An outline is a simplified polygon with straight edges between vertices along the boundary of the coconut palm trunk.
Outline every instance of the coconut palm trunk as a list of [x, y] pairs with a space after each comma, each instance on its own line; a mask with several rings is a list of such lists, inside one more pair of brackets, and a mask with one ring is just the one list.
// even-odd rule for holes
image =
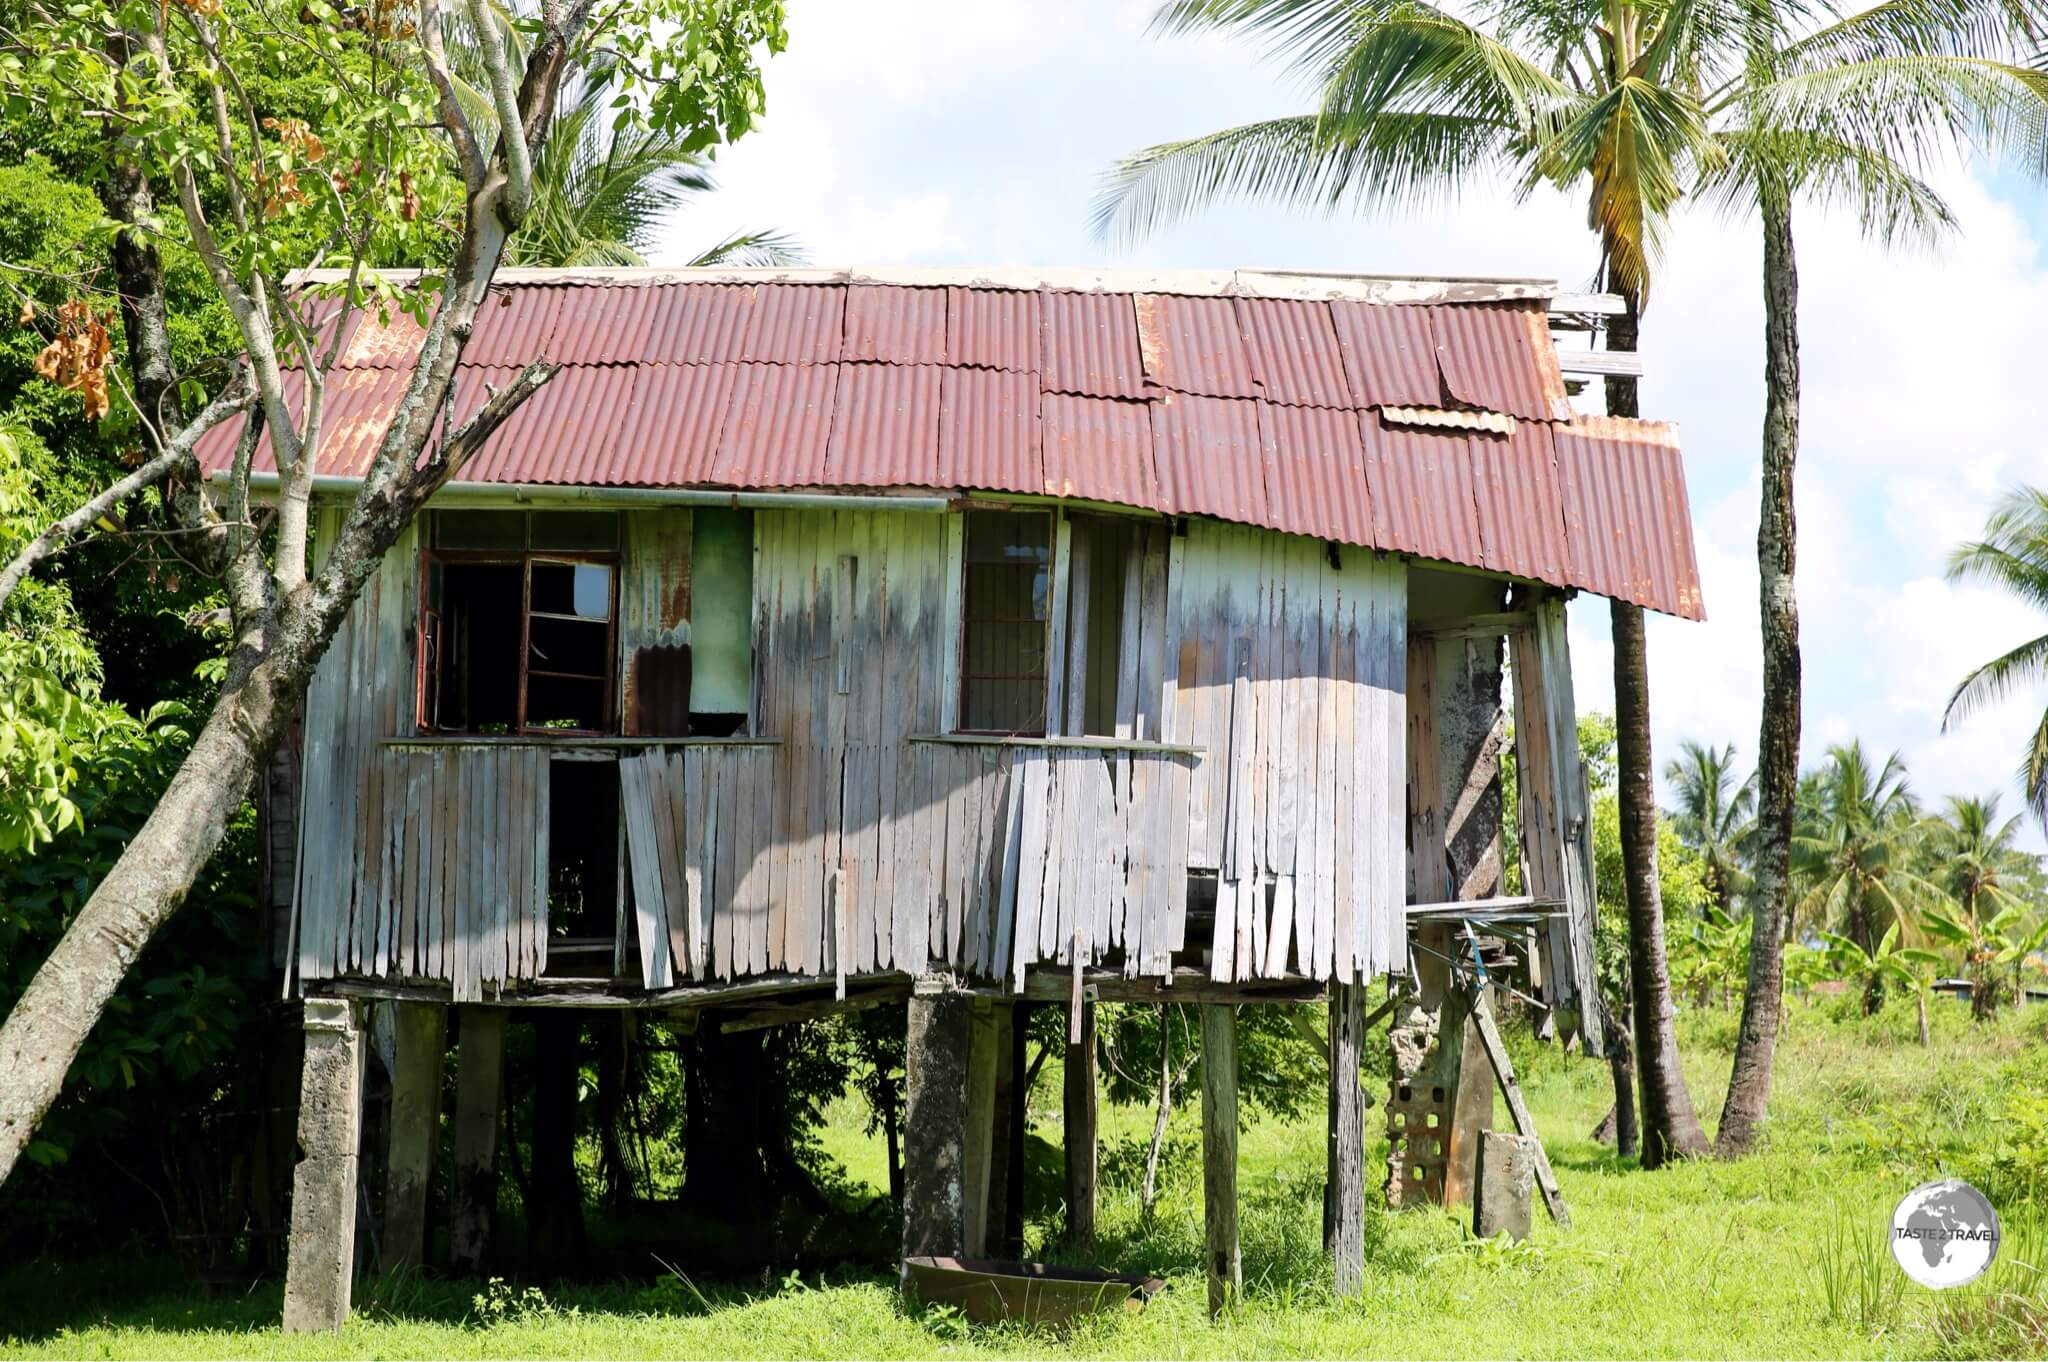
[[[1654, 1168], [1674, 1158], [1697, 1157], [1709, 1148], [1681, 1072], [1666, 951], [1657, 852], [1658, 815], [1651, 744], [1644, 612], [1642, 607], [1616, 599], [1610, 603], [1617, 728], [1618, 799], [1628, 917], [1630, 996], [1638, 1087], [1641, 1103], [1641, 1151], [1643, 1167]], [[1633, 351], [1638, 345], [1639, 315], [1636, 297], [1624, 290], [1629, 310], [1609, 325], [1607, 348]], [[1630, 377], [1607, 380], [1608, 413], [1628, 417], [1638, 416], [1636, 382]], [[1617, 1107], [1626, 1100], [1621, 1067], [1615, 1066]]]
[[1763, 676], [1757, 779], [1757, 823], [1753, 927], [1745, 997], [1730, 1081], [1716, 1138], [1716, 1153], [1738, 1157], [1753, 1148], [1768, 1103], [1780, 1017], [1791, 851], [1798, 780], [1802, 693], [1794, 570], [1796, 554], [1794, 474], [1798, 442], [1800, 380], [1796, 316], [1798, 284], [1790, 198], [1783, 186], [1766, 186], [1759, 198], [1764, 240], [1765, 364], [1766, 391], [1762, 446], [1762, 490], [1758, 538]]

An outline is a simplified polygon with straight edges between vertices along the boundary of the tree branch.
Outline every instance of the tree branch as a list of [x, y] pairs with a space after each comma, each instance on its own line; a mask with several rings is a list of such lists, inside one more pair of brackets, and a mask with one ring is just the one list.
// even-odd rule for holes
[[0, 608], [4, 605], [33, 568], [54, 555], [120, 502], [158, 481], [192, 458], [197, 441], [215, 426], [252, 406], [254, 398], [244, 373], [214, 398], [195, 420], [173, 437], [158, 454], [53, 524], [18, 553], [0, 572]]
[[429, 78], [437, 93], [439, 116], [457, 150], [465, 184], [471, 194], [478, 192], [483, 184], [485, 167], [473, 130], [457, 96], [447, 55], [438, 0], [422, 0], [420, 22], [421, 45]]
[[466, 0], [480, 55], [486, 68], [500, 127], [498, 154], [502, 157], [508, 180], [499, 212], [509, 228], [522, 223], [531, 202], [532, 184], [531, 161], [517, 87], [509, 67], [502, 37], [496, 27], [489, 0]]

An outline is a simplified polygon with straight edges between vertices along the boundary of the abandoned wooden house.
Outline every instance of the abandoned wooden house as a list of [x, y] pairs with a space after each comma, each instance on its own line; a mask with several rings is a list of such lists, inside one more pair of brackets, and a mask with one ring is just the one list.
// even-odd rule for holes
[[[1543, 1028], [1598, 1052], [1588, 800], [1577, 752], [1564, 603], [1581, 590], [1696, 619], [1701, 609], [1680, 457], [1670, 427], [1573, 413], [1564, 374], [1632, 373], [1636, 357], [1554, 343], [1617, 305], [1534, 281], [1446, 281], [1250, 272], [504, 270], [463, 354], [458, 410], [539, 356], [563, 367], [437, 499], [369, 584], [306, 697], [300, 744], [273, 767], [269, 885], [288, 985], [304, 997], [306, 1042], [286, 1313], [292, 1327], [334, 1326], [349, 1309], [366, 1011], [396, 1009], [382, 1259], [418, 1262], [451, 1006], [457, 1040], [455, 1261], [481, 1263], [494, 1199], [504, 1026], [529, 1008], [651, 1008], [749, 1027], [871, 1005], [909, 1009], [903, 1252], [978, 1256], [1005, 1237], [1005, 1158], [1018, 1158], [1014, 1007], [1048, 1001], [1070, 1010], [1075, 1069], [1093, 1076], [1092, 1008], [1099, 999], [1201, 1003], [1212, 1300], [1236, 1286], [1234, 1005], [1330, 1002], [1330, 1239], [1339, 1289], [1356, 1289], [1363, 1259], [1365, 985], [1396, 974], [1386, 1194], [1393, 1202], [1463, 1198], [1477, 1132], [1493, 1115], [1485, 979], [1524, 994]], [[358, 321], [329, 380], [319, 493], [338, 516], [408, 374], [416, 330]], [[1093, 1225], [1094, 1092], [1081, 1082], [1066, 1105], [1070, 1232]], [[1500, 767], [1512, 705], [1522, 893], [1504, 897]]]

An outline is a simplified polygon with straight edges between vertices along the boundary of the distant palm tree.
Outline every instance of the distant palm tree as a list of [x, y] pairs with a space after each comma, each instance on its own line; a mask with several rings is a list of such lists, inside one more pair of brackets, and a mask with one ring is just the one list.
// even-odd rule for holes
[[1939, 885], [1971, 923], [1980, 923], [2024, 902], [2020, 892], [2037, 873], [2037, 858], [2018, 850], [2016, 843], [2021, 817], [1999, 820], [2000, 795], [1996, 794], [1980, 797], [1949, 796], [1943, 818], [1930, 824], [1923, 848], [1930, 879]]
[[1734, 747], [1730, 743], [1717, 748], [1686, 740], [1681, 745], [1681, 756], [1667, 764], [1664, 775], [1677, 794], [1677, 808], [1670, 813], [1673, 827], [1682, 841], [1699, 853], [1705, 865], [1707, 883], [1715, 907], [1727, 913], [1735, 895], [1746, 890], [1750, 881], [1743, 866], [1747, 844], [1752, 834], [1755, 796], [1753, 775], [1737, 781], [1734, 772]]
[[[1793, 839], [1793, 872], [1804, 891], [1797, 904], [1796, 919], [1813, 929], [1839, 933], [1865, 952], [1874, 952], [1885, 928], [1895, 923], [1910, 940], [1917, 936], [1917, 912], [1944, 899], [1940, 888], [1915, 871], [1911, 855], [1925, 826], [1911, 791], [1902, 759], [1895, 752], [1874, 770], [1858, 741], [1832, 747], [1807, 793], [1800, 827]], [[1874, 1010], [1882, 996], [1872, 996], [1866, 1003]]]
[[[2008, 492], [1994, 508], [1981, 539], [1958, 546], [1950, 556], [1947, 575], [1951, 581], [1977, 580], [1990, 583], [2037, 610], [2048, 612], [2048, 492], [2025, 486]], [[2019, 687], [2048, 680], [2048, 633], [2027, 641], [1971, 671], [1953, 692], [1942, 720], [1945, 731], [1985, 705], [2002, 700]], [[2022, 750], [2018, 777], [2031, 811], [2048, 827], [2048, 711], [2044, 711]]]

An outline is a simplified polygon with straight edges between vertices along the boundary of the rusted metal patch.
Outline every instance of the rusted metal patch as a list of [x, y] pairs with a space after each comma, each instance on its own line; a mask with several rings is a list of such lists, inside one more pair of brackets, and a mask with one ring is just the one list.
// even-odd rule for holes
[[1345, 372], [1355, 405], [1443, 406], [1436, 350], [1436, 335], [1431, 323], [1431, 307], [1391, 306], [1339, 301], [1329, 304]]
[[1037, 374], [988, 369], [946, 368], [941, 376], [937, 486], [1039, 494], [1045, 481], [1040, 439], [1040, 394]]
[[1272, 518], [1287, 523], [1296, 532], [1358, 545], [1376, 543], [1371, 490], [1366, 474], [1356, 414], [1347, 410], [1293, 406], [1264, 402], [1257, 406]]
[[890, 365], [934, 365], [946, 363], [948, 298], [945, 290], [854, 285], [846, 293], [844, 350], [842, 358], [848, 361], [872, 361]]
[[1569, 560], [1568, 582], [1598, 593], [1693, 619], [1704, 619], [1681, 457], [1676, 446], [1675, 428], [1662, 424], [1583, 417], [1552, 429]]
[[1143, 363], [1140, 353], [1133, 296], [1126, 294], [1050, 293], [1042, 295], [1043, 387], [1048, 392], [1104, 397], [1139, 398], [1145, 395]]
[[626, 732], [633, 736], [690, 737], [690, 699], [692, 675], [691, 649], [688, 644], [646, 646], [636, 649], [629, 660], [625, 696]]
[[579, 300], [591, 297], [588, 290], [553, 287], [515, 288], [493, 287], [477, 311], [471, 336], [463, 351], [463, 362], [470, 365], [519, 367], [538, 358], [553, 358], [552, 340], [558, 316], [574, 294]]
[[612, 450], [613, 474], [607, 481], [619, 485], [649, 487], [685, 486], [710, 480], [723, 428], [732, 407], [732, 395], [743, 368], [737, 365], [649, 365], [637, 366], [639, 380], [621, 417]]
[[1233, 303], [1230, 298], [1195, 298], [1156, 294], [1139, 294], [1135, 300], [1140, 352], [1146, 376], [1161, 387], [1193, 395], [1245, 398], [1257, 395]]
[[826, 484], [844, 486], [939, 486], [940, 367], [925, 365], [842, 364], [841, 377], [822, 478]]
[[947, 289], [948, 301], [945, 364], [998, 369], [1016, 372], [1038, 372], [1042, 345], [1040, 296], [1037, 292], [1011, 292], [954, 287]]
[[[1438, 341], [1438, 357], [1445, 386], [1453, 398], [1462, 403], [1531, 420], [1565, 419], [1572, 415], [1547, 329], [1545, 309], [1541, 303], [1490, 303], [1430, 309]], [[1538, 359], [1539, 354], [1548, 358], [1548, 368]]]
[[1383, 419], [1388, 425], [1484, 432], [1506, 436], [1512, 435], [1517, 427], [1515, 418], [1500, 412], [1426, 407], [1383, 405], [1380, 410]]
[[1162, 504], [1154, 468], [1148, 404], [1050, 393], [1044, 395], [1042, 409], [1044, 476], [1041, 491], [1049, 495], [1101, 501], [1156, 510]]
[[845, 292], [844, 288], [763, 284], [756, 291], [742, 359], [755, 362], [789, 364], [825, 364], [841, 357]]
[[830, 429], [839, 365], [750, 364], [743, 367], [721, 435], [709, 481], [717, 485], [767, 488], [815, 485], [821, 476]]
[[1474, 498], [1468, 441], [1477, 437], [1448, 433], [1426, 433], [1387, 426], [1376, 411], [1357, 414], [1364, 445], [1364, 465], [1371, 496], [1375, 547], [1481, 567], [1483, 553]]
[[1505, 574], [1549, 582], [1559, 581], [1568, 566], [1563, 515], [1549, 425], [1538, 421], [1517, 424], [1510, 438], [1475, 437], [1466, 444], [1473, 464], [1475, 496], [1485, 567]]
[[1163, 509], [1172, 514], [1201, 514], [1253, 524], [1269, 523], [1273, 515], [1268, 498], [1257, 402], [1193, 396], [1168, 392], [1152, 404], [1154, 463]]
[[1328, 407], [1349, 407], [1355, 405], [1344, 371], [1343, 357], [1328, 303], [1319, 301], [1241, 298], [1233, 299], [1252, 374], [1265, 398], [1279, 403]]

